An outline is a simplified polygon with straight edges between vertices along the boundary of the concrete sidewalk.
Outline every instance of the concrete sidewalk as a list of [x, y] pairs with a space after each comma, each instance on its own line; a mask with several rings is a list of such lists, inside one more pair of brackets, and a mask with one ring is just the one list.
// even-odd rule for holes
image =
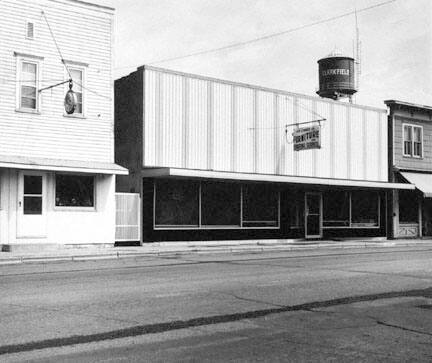
[[118, 247], [110, 246], [62, 246], [58, 248], [49, 250], [0, 252], [0, 265], [27, 263], [42, 263], [68, 261], [79, 261], [105, 259], [114, 259], [153, 256], [163, 256], [199, 253], [205, 254], [214, 253], [231, 253], [273, 251], [297, 251], [302, 250], [325, 249], [368, 248], [378, 248], [415, 246], [432, 247], [432, 239], [406, 239], [402, 240], [348, 240], [340, 241], [326, 240], [312, 241], [270, 240], [224, 241], [201, 241], [179, 242], [163, 242], [149, 243], [142, 246], [130, 247], [122, 246]]

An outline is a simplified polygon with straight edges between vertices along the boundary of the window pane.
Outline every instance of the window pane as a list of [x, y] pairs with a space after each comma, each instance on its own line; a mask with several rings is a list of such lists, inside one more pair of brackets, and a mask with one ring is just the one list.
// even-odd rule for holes
[[24, 196], [24, 209], [23, 207], [24, 214], [29, 215], [41, 215], [42, 213], [42, 197], [36, 197], [32, 196], [32, 197], [28, 196]]
[[410, 141], [405, 141], [404, 144], [404, 154], [407, 155], [412, 155], [412, 142]]
[[412, 128], [410, 126], [406, 126], [405, 124], [404, 129], [404, 141], [412, 141]]
[[349, 192], [343, 191], [331, 191], [323, 193], [323, 225], [328, 227], [335, 226], [349, 226]]
[[352, 202], [352, 223], [358, 226], [363, 226], [367, 227], [374, 226], [378, 226], [378, 192], [360, 191], [356, 191], [351, 194]]
[[22, 97], [28, 98], [32, 98], [36, 99], [36, 89], [35, 87], [27, 86], [22, 86]]
[[195, 182], [176, 180], [157, 180], [156, 185], [155, 214], [155, 224], [161, 226], [198, 226], [199, 222], [199, 184]]
[[23, 98], [25, 97], [21, 98], [21, 107], [25, 108], [36, 109], [36, 99], [30, 98]]
[[262, 226], [262, 227], [269, 226], [278, 226], [278, 192], [268, 186], [262, 185], [249, 185], [244, 187], [243, 188], [243, 226], [247, 227]]
[[35, 81], [36, 79], [36, 75], [37, 65], [33, 63], [23, 62], [22, 65], [22, 72], [23, 80], [31, 81]]
[[82, 71], [80, 70], [74, 69], [70, 69], [70, 71], [73, 81], [73, 90], [80, 93], [82, 92], [82, 88], [83, 78]]
[[418, 223], [418, 213], [419, 215], [418, 206], [418, 200], [416, 195], [414, 192], [401, 190], [399, 192], [399, 221], [402, 223]]
[[414, 132], [414, 141], [419, 142], [421, 142], [421, 128], [417, 127], [415, 127], [413, 128]]
[[34, 175], [24, 175], [24, 194], [26, 195], [30, 194], [35, 195], [42, 195], [42, 176]]
[[81, 207], [94, 207], [94, 176], [63, 175], [57, 174], [56, 177], [56, 206]]
[[235, 184], [211, 182], [207, 182], [202, 184], [202, 191], [201, 195], [202, 207], [201, 205], [202, 213], [202, 225], [240, 226], [240, 185]]
[[414, 141], [414, 146], [413, 155], [421, 157], [422, 155], [422, 147], [421, 143], [415, 142]]

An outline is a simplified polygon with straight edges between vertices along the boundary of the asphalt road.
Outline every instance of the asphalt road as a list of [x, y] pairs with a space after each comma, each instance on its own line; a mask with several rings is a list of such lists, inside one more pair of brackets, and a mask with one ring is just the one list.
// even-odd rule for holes
[[243, 254], [173, 256], [104, 261], [96, 261], [8, 266], [0, 266], [0, 361], [70, 362], [191, 361], [380, 361], [432, 361], [432, 248], [382, 248], [381, 249], [327, 250]]

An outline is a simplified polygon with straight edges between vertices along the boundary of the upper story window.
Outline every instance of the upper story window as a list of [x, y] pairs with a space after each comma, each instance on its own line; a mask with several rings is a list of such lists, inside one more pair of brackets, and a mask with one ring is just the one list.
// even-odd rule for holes
[[419, 157], [419, 158], [423, 156], [423, 128], [420, 126], [405, 124], [403, 124], [403, 155], [411, 157]]
[[77, 106], [73, 115], [84, 116], [85, 103], [84, 93], [83, 91], [85, 79], [85, 69], [81, 67], [72, 66], [68, 65], [68, 68], [73, 81], [73, 90], [77, 97]]
[[39, 66], [37, 62], [26, 60], [21, 60], [19, 63], [19, 109], [28, 110], [38, 110], [38, 70]]

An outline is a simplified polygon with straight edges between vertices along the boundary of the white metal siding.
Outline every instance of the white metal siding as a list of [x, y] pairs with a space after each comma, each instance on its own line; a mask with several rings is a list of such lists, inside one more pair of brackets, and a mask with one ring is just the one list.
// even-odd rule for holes
[[[104, 9], [68, 1], [34, 0], [30, 1], [14, 0], [2, 0], [0, 4], [0, 131], [0, 153], [4, 155], [31, 156], [62, 159], [91, 160], [109, 162], [113, 162], [113, 133], [111, 59], [112, 44], [112, 13]], [[45, 12], [65, 59], [87, 64], [85, 76], [87, 90], [84, 90], [85, 118], [64, 117], [63, 100], [67, 86], [60, 86], [41, 93], [40, 114], [36, 114], [16, 112], [16, 90], [17, 58], [13, 52], [43, 57], [40, 63], [40, 88], [64, 81], [66, 74], [41, 11]], [[34, 23], [34, 39], [30, 40], [25, 38], [25, 27], [27, 20]]]
[[[387, 155], [386, 111], [356, 105], [260, 88], [251, 86], [180, 74], [159, 69], [145, 69], [146, 88], [145, 111], [145, 151], [144, 166], [176, 167], [225, 171], [338, 178], [381, 181], [387, 181], [386, 161]], [[326, 119], [321, 125], [321, 149], [294, 152], [292, 140], [293, 124], [312, 121], [322, 117]], [[154, 155], [158, 153], [160, 143], [164, 145], [162, 156], [155, 160]], [[158, 113], [162, 103], [165, 114], [169, 109], [169, 117], [162, 112]], [[160, 128], [168, 123], [170, 127]], [[165, 88], [162, 92], [160, 84]]]
[[139, 241], [141, 228], [140, 219], [140, 193], [115, 193], [116, 207], [116, 226], [115, 241]]

